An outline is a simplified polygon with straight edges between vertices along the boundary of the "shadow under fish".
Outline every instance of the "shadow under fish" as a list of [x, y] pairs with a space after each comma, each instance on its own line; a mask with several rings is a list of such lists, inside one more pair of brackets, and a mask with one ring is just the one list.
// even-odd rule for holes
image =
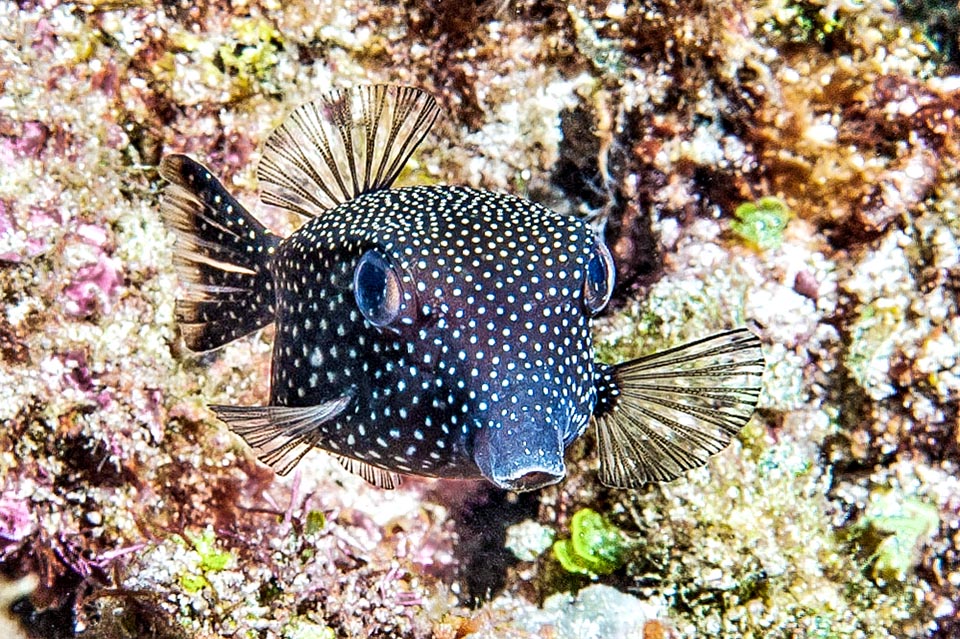
[[514, 196], [459, 186], [390, 187], [440, 113], [432, 96], [412, 87], [377, 85], [337, 91], [297, 108], [267, 140], [258, 169], [262, 202], [311, 218], [284, 240], [261, 225], [204, 166], [184, 155], [166, 155], [159, 168], [166, 181], [161, 215], [177, 236], [175, 260], [185, 291], [175, 310], [187, 347], [206, 352], [275, 322], [270, 399], [267, 406], [211, 406], [215, 413], [259, 452], [259, 458], [281, 474], [289, 472], [314, 446], [333, 454], [347, 468], [380, 487], [395, 488], [402, 474], [447, 478], [486, 478], [500, 488], [523, 492], [556, 483], [565, 477], [564, 451], [594, 420], [598, 434], [601, 482], [623, 489], [675, 478], [723, 449], [749, 420], [758, 400], [764, 361], [758, 337], [740, 327], [618, 365], [595, 362], [590, 322], [607, 305], [614, 283], [614, 267], [606, 244], [586, 222]]

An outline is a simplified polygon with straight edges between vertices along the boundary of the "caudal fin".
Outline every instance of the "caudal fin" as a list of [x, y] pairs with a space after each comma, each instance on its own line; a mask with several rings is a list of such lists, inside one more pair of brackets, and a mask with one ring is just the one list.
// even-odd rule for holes
[[164, 157], [159, 167], [160, 175], [170, 183], [164, 190], [161, 211], [164, 221], [176, 234], [175, 263], [187, 294], [176, 302], [176, 315], [188, 349], [200, 352], [217, 348], [271, 323], [275, 315], [275, 291], [269, 264], [280, 240], [253, 217], [227, 191], [206, 167], [184, 155], [177, 154]]

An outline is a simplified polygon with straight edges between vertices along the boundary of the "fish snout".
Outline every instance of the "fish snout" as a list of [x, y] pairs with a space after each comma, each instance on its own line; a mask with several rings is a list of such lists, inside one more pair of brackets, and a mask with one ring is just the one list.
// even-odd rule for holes
[[486, 423], [476, 432], [473, 442], [473, 459], [485, 477], [500, 488], [519, 492], [533, 490], [562, 481], [565, 474], [563, 433], [553, 424], [535, 421], [532, 417], [526, 416], [520, 421], [509, 423]]

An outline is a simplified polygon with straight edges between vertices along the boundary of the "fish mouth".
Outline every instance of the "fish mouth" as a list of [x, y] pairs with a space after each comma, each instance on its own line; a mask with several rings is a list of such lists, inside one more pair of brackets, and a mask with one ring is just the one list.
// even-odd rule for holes
[[517, 492], [522, 492], [534, 490], [557, 483], [563, 479], [565, 475], [565, 471], [562, 467], [560, 472], [536, 471], [530, 471], [517, 478], [498, 484], [500, 488], [511, 490]]
[[530, 418], [517, 425], [487, 424], [474, 435], [473, 458], [483, 476], [501, 489], [522, 492], [534, 490], [559, 482], [565, 477], [566, 470], [563, 458], [564, 446], [561, 434], [554, 426], [538, 424]]

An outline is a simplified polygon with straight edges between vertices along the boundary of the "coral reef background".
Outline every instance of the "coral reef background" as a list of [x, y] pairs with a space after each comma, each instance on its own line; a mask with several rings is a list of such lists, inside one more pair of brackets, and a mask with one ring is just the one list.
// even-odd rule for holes
[[[0, 434], [0, 635], [37, 637], [274, 637], [911, 637], [960, 636], [960, 317], [960, 77], [957, 3], [832, 0], [516, 1], [374, 3], [366, 0], [194, 2], [1, 2], [0, 6]], [[618, 301], [597, 328], [602, 357], [615, 361], [748, 321], [763, 337], [769, 362], [761, 410], [730, 449], [682, 481], [630, 493], [599, 485], [591, 437], [570, 450], [568, 481], [531, 495], [503, 495], [481, 484], [409, 480], [396, 492], [377, 491], [318, 452], [287, 480], [276, 479], [203, 407], [207, 403], [260, 404], [268, 393], [270, 331], [196, 358], [183, 351], [172, 316], [177, 289], [169, 235], [159, 221], [157, 164], [163, 152], [191, 152], [253, 206], [258, 145], [294, 106], [333, 88], [361, 82], [407, 82], [436, 93], [447, 114], [402, 178], [408, 183], [451, 182], [513, 192], [598, 222], [614, 251], [619, 277]], [[299, 220], [258, 210], [270, 227], [286, 234]]]

